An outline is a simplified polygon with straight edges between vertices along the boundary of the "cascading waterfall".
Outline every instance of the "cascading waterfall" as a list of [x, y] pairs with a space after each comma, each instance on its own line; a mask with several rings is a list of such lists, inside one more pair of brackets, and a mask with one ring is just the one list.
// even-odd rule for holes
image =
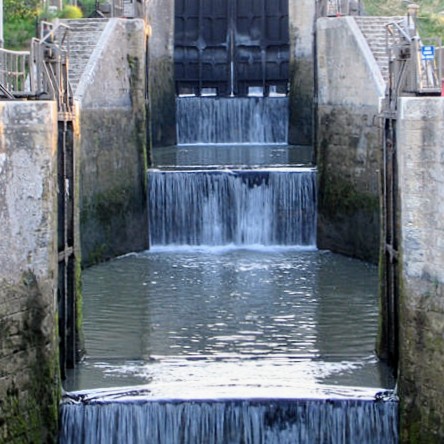
[[290, 169], [284, 170], [196, 171], [186, 172], [150, 171], [148, 176], [150, 193], [150, 231], [151, 245], [205, 245], [209, 246], [233, 244], [237, 246], [256, 245], [285, 245], [315, 247], [316, 207], [316, 185], [315, 172], [310, 169]]
[[288, 97], [282, 97], [211, 98], [181, 97], [176, 100], [177, 134], [179, 144], [212, 144], [231, 143], [282, 144], [287, 143], [288, 135]]
[[[316, 399], [283, 399], [273, 391], [273, 399], [175, 399], [155, 399], [149, 388], [110, 396], [89, 397], [81, 392], [69, 396], [61, 406], [60, 444], [132, 443], [177, 444], [306, 444], [319, 443], [342, 444], [394, 444], [398, 442], [397, 399], [386, 392], [379, 396], [370, 395], [353, 399], [325, 395]], [[150, 246], [203, 246], [207, 247], [231, 245], [243, 248], [251, 246], [296, 246], [311, 250], [316, 248], [316, 172], [315, 168], [219, 169], [196, 167], [179, 169], [175, 166], [167, 169], [148, 171]], [[178, 139], [181, 144], [232, 143], [282, 144], [287, 142], [288, 98], [177, 98]], [[188, 360], [177, 360], [178, 365], [193, 365], [193, 359], [207, 359], [196, 353]], [[314, 335], [315, 323], [307, 330], [301, 331], [300, 335]], [[305, 358], [289, 353], [288, 359], [299, 362]], [[279, 378], [279, 388], [286, 389], [285, 383]], [[212, 326], [224, 325], [224, 317]], [[286, 354], [274, 356], [278, 363]], [[278, 295], [270, 304], [279, 303]], [[241, 295], [233, 292], [233, 300]], [[182, 383], [187, 384], [188, 373]], [[177, 305], [184, 304], [177, 298]]]
[[134, 443], [183, 444], [223, 444], [234, 443], [257, 444], [307, 444], [320, 443], [343, 444], [394, 444], [398, 442], [397, 421], [397, 403], [389, 400], [299, 400], [264, 400], [171, 401], [163, 400], [158, 401], [106, 402], [101, 401], [88, 404], [62, 404], [61, 419], [63, 425], [60, 438], [60, 444]]

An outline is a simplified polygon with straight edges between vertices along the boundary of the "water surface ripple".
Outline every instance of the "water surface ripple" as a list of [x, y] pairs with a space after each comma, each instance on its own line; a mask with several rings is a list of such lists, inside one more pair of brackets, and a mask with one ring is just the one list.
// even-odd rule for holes
[[84, 324], [87, 353], [86, 359], [70, 376], [65, 388], [73, 390], [118, 386], [145, 385], [153, 397], [187, 398], [230, 397], [295, 397], [355, 391], [368, 387], [377, 389], [390, 387], [393, 383], [389, 373], [375, 357], [374, 350], [377, 322], [377, 268], [371, 265], [324, 251], [305, 251], [295, 248], [262, 248], [245, 250], [231, 248], [171, 249], [166, 247], [139, 254], [132, 254], [84, 271]]

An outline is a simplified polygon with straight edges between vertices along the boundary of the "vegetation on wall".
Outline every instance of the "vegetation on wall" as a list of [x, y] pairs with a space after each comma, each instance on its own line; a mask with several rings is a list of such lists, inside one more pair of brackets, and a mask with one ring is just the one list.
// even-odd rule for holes
[[97, 4], [97, 0], [78, 0], [78, 4], [81, 8], [84, 17], [88, 17], [92, 14], [93, 14], [96, 9]]
[[4, 10], [4, 47], [8, 49], [27, 49], [30, 39], [35, 35], [36, 19], [39, 13], [40, 0], [4, 0], [3, 4]]
[[0, 287], [4, 293], [4, 301], [21, 301], [17, 307], [19, 315], [10, 316], [4, 315], [0, 318], [0, 336], [2, 343], [0, 354], [3, 363], [0, 373], [2, 380], [2, 395], [0, 399], [0, 443], [26, 444], [31, 443], [57, 443], [58, 409], [61, 393], [59, 362], [59, 356], [57, 348], [56, 319], [52, 316], [53, 312], [51, 292], [41, 293], [41, 283], [45, 289], [46, 284], [37, 278], [32, 271], [26, 271], [22, 275], [19, 283], [14, 284], [4, 281], [0, 282]]
[[442, 43], [444, 41], [444, 13], [442, 14], [431, 13], [426, 15], [427, 14], [420, 14], [418, 26], [421, 37], [433, 37], [440, 38]]
[[40, 20], [51, 20], [55, 18], [70, 18], [74, 19], [83, 17], [83, 12], [81, 8], [76, 6], [70, 5], [67, 1], [62, 10], [56, 13], [51, 12], [47, 9], [42, 9], [42, 0], [4, 0], [4, 47], [8, 49], [19, 50], [29, 50], [31, 39], [37, 35], [37, 25]]
[[6, 21], [14, 19], [18, 19], [33, 18], [35, 17], [39, 8], [41, 1], [39, 0], [3, 0], [4, 13], [4, 17]]
[[[444, 41], [444, 3], [440, 0], [423, 0], [416, 2], [412, 0], [412, 3], [417, 3], [421, 9], [419, 9], [418, 24], [419, 32], [422, 38], [437, 37]], [[365, 14], [379, 16], [401, 16], [406, 15], [408, 2], [400, 0], [362, 0], [363, 9]]]
[[69, 19], [78, 19], [83, 17], [83, 13], [80, 7], [72, 5], [65, 5], [64, 7], [57, 16], [60, 18]]

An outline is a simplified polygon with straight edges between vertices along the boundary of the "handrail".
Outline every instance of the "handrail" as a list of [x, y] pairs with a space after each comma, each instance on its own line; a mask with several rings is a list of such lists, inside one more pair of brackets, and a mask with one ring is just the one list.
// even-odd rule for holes
[[57, 101], [59, 112], [70, 112], [72, 104], [72, 96], [68, 74], [69, 52], [69, 26], [63, 23], [54, 24], [49, 22], [42, 22], [41, 27], [41, 39], [32, 38], [31, 49], [32, 60], [36, 71], [34, 89], [40, 96]]
[[402, 22], [403, 24], [403, 20], [398, 22], [394, 21], [386, 24], [385, 26], [387, 30], [387, 35], [389, 34], [395, 38], [394, 33], [392, 29], [391, 30], [391, 26], [394, 26], [398, 32], [407, 42], [411, 42], [412, 40], [411, 36], [405, 31], [401, 25]]
[[[0, 93], [10, 99], [15, 93], [23, 93], [27, 92], [31, 93], [31, 83], [29, 80], [32, 71], [30, 67], [30, 51], [14, 51], [0, 48], [0, 83], [3, 87]], [[9, 92], [8, 95], [5, 90]]]
[[68, 72], [69, 54], [69, 26], [63, 23], [55, 24], [43, 21], [41, 23], [40, 38], [32, 38], [30, 51], [13, 51], [0, 48], [0, 95], [10, 99], [26, 96], [31, 96], [49, 100], [57, 100], [59, 112], [71, 112], [72, 106], [72, 94], [69, 82]]
[[60, 46], [64, 45], [66, 38], [70, 29], [69, 25], [62, 22], [57, 22], [55, 26], [53, 22], [41, 21], [40, 24], [40, 35], [39, 40], [43, 43], [54, 43], [55, 38], [58, 31], [62, 28], [64, 30], [62, 38], [60, 42]]
[[390, 69], [391, 74], [390, 87], [392, 98], [394, 99], [403, 93], [426, 94], [439, 94], [441, 91], [441, 79], [442, 75], [441, 71], [440, 54], [434, 55], [426, 58], [423, 53], [424, 46], [440, 46], [439, 39], [435, 39], [438, 45], [424, 45], [424, 44], [417, 32], [414, 15], [407, 15], [402, 21], [393, 21], [385, 25], [386, 29], [386, 50], [389, 57]]

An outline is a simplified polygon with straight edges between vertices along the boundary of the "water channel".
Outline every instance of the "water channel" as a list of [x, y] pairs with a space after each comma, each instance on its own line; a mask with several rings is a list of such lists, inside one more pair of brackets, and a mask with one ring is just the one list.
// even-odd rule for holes
[[397, 443], [397, 404], [390, 391], [395, 382], [389, 369], [379, 362], [374, 352], [378, 324], [377, 293], [378, 280], [375, 266], [317, 249], [316, 174], [311, 147], [287, 146], [287, 98], [223, 99], [178, 99], [178, 135], [183, 145], [155, 150], [148, 174], [148, 232], [133, 235], [150, 237], [150, 250], [131, 254], [83, 271], [84, 325], [87, 355], [65, 382], [66, 397], [61, 409], [61, 443], [151, 442], [160, 444], [233, 443], [265, 444], [322, 443]]
[[374, 350], [377, 321], [377, 267], [324, 251], [306, 251], [292, 248], [234, 249], [229, 248], [201, 249], [155, 248], [148, 252], [130, 255], [89, 269], [84, 275], [84, 324], [86, 339], [87, 357], [75, 374], [69, 388], [84, 389], [145, 384], [153, 396], [200, 398], [220, 396], [258, 396], [303, 397], [326, 393], [359, 393], [361, 389], [373, 387], [375, 391], [392, 386], [390, 376], [375, 357]]
[[[83, 286], [84, 300], [84, 325], [87, 355], [80, 367], [73, 372], [65, 388], [75, 390], [146, 384], [152, 396], [182, 397], [247, 396], [312, 396], [319, 394], [360, 392], [369, 389], [376, 391], [394, 386], [391, 373], [375, 356], [374, 349], [377, 330], [377, 266], [316, 249], [315, 243], [311, 241], [303, 245], [157, 245], [145, 252], [132, 254], [85, 270]], [[195, 146], [166, 149], [156, 152], [155, 167], [165, 170], [195, 171], [197, 165], [207, 171], [217, 165], [218, 169], [253, 167], [258, 168], [291, 166], [296, 170], [310, 167], [310, 152], [307, 148], [279, 146], [226, 146], [215, 147]]]
[[[84, 322], [87, 356], [64, 384], [71, 393], [62, 409], [62, 442], [119, 442], [198, 443], [311, 443], [325, 435], [324, 442], [396, 443], [397, 439], [397, 403], [377, 401], [395, 384], [392, 373], [374, 354], [378, 320], [377, 295], [377, 266], [316, 249], [316, 208], [315, 177], [310, 148], [281, 145], [194, 145], [166, 148], [154, 152], [153, 167], [149, 173], [151, 250], [131, 254], [83, 271]], [[292, 219], [291, 227], [273, 220]], [[279, 234], [290, 229], [291, 237]]]

